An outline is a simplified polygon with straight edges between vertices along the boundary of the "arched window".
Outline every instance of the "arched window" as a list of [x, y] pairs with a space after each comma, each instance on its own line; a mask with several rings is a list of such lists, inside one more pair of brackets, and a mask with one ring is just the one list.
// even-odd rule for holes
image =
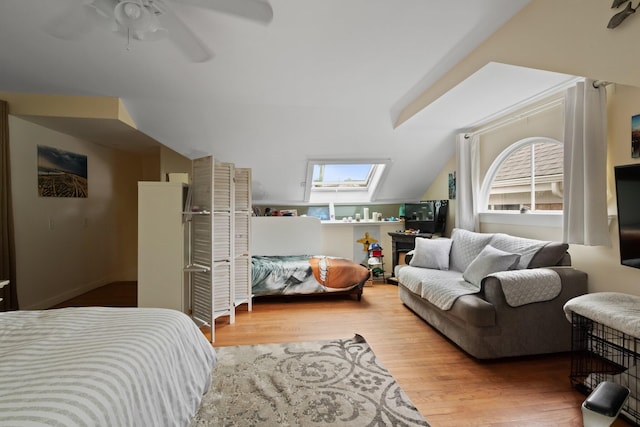
[[503, 151], [495, 160], [489, 169], [483, 183], [480, 196], [480, 210], [485, 212], [506, 211], [531, 212], [544, 212], [555, 211], [561, 214], [563, 207], [563, 144], [559, 141], [544, 137], [531, 137], [516, 142]]

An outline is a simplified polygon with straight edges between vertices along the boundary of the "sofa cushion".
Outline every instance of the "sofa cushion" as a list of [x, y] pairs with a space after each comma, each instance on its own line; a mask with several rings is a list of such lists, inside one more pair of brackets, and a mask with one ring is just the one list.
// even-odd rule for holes
[[449, 270], [449, 256], [452, 242], [451, 239], [442, 238], [438, 239], [431, 239], [416, 237], [415, 240], [415, 248], [413, 251], [413, 255], [409, 263], [410, 266], [418, 267], [442, 270]]
[[521, 259], [519, 254], [510, 253], [497, 249], [490, 245], [487, 245], [473, 261], [468, 266], [463, 273], [463, 278], [467, 281], [479, 287], [483, 278], [490, 274], [515, 268]]
[[559, 264], [563, 259], [568, 251], [569, 245], [565, 243], [555, 242], [550, 242], [541, 248], [532, 258], [527, 268], [536, 268], [554, 266]]
[[520, 258], [517, 269], [523, 269], [528, 268], [530, 263], [536, 254], [551, 242], [513, 236], [501, 233], [496, 233], [491, 240], [490, 244], [495, 248], [506, 252], [519, 254]]
[[471, 262], [475, 259], [485, 246], [489, 243], [494, 234], [486, 233], [478, 233], [462, 229], [454, 229], [451, 236], [452, 242], [450, 257], [449, 269], [460, 272], [464, 272]]
[[491, 327], [496, 325], [496, 313], [495, 306], [492, 304], [475, 295], [463, 295], [458, 298], [447, 313], [460, 319], [470, 325], [477, 327]]
[[[422, 283], [421, 297], [425, 299], [437, 307], [442, 310], [449, 310], [460, 297], [464, 295], [477, 294], [481, 288], [464, 280], [461, 273], [449, 270], [449, 277], [430, 277]], [[433, 271], [441, 271], [439, 270], [430, 270]]]
[[445, 270], [426, 269], [419, 267], [415, 267], [408, 265], [403, 265], [402, 268], [397, 268], [395, 272], [399, 282], [412, 292], [418, 295], [422, 296], [423, 292], [423, 286], [432, 280], [462, 280], [461, 273], [453, 271]]

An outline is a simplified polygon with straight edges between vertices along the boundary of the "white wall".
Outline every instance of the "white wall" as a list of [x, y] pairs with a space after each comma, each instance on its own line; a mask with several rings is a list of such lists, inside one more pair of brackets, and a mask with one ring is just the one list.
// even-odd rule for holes
[[[631, 159], [631, 117], [640, 113], [640, 88], [621, 85], [614, 85], [608, 88], [608, 149], [607, 168], [608, 180], [607, 184], [609, 213], [617, 216], [615, 185], [613, 167], [619, 165], [638, 163], [639, 159]], [[612, 244], [611, 248], [603, 247], [589, 247], [574, 245], [573, 252], [576, 266], [589, 273], [589, 288], [591, 292], [602, 291], [618, 291], [636, 295], [640, 295], [640, 269], [620, 265], [618, 230], [617, 218], [609, 226]]]
[[369, 236], [378, 240], [383, 249], [385, 268], [387, 275], [391, 273], [392, 240], [388, 233], [398, 231], [404, 229], [404, 224], [400, 222], [360, 222], [344, 223], [337, 221], [333, 223], [326, 222], [322, 224], [322, 255], [343, 257], [351, 259], [358, 263], [366, 263], [368, 259], [368, 251], [363, 250], [364, 245], [356, 241], [365, 237], [365, 233], [369, 233]]
[[[607, 22], [616, 11], [611, 9], [611, 2], [599, 0], [531, 0], [531, 2], [469, 55], [449, 70], [436, 82], [430, 86], [402, 111], [396, 124], [403, 122], [424, 108], [490, 62], [496, 62], [587, 77], [640, 87], [640, 56], [629, 53], [636, 51], [640, 32], [637, 16], [632, 16], [615, 30], [607, 29]], [[468, 102], [483, 102], [479, 99]]]
[[192, 161], [185, 157], [166, 147], [162, 146], [160, 148], [160, 177], [156, 180], [163, 181], [167, 181], [167, 175], [170, 173], [188, 173], [190, 176], [192, 172]]
[[[609, 133], [608, 137], [609, 211], [615, 213], [615, 195], [612, 178], [613, 166], [638, 162], [630, 157], [630, 117], [640, 113], [640, 56], [629, 53], [636, 51], [640, 28], [637, 16], [632, 16], [615, 30], [605, 28], [613, 13], [611, 3], [598, 0], [532, 0], [523, 10], [497, 31], [462, 61], [451, 69], [406, 107], [397, 121], [402, 123], [488, 63], [495, 62], [535, 68], [619, 83], [607, 91], [609, 96], [608, 109]], [[612, 247], [588, 247], [572, 244], [573, 265], [589, 273], [589, 288], [590, 292], [605, 291], [619, 291], [640, 296], [640, 270], [620, 265], [616, 221], [610, 225]], [[522, 235], [556, 236], [556, 231], [536, 228], [517, 227], [514, 231]], [[488, 231], [493, 230], [494, 226], [482, 225]], [[506, 231], [508, 227], [499, 227]]]
[[[619, 246], [617, 222], [615, 216], [609, 227], [611, 246], [603, 246], [593, 247], [571, 244], [570, 251], [574, 267], [589, 273], [589, 292], [613, 291], [640, 295], [640, 269], [633, 268], [621, 265], [619, 257]], [[613, 177], [613, 166], [633, 163], [637, 163], [638, 159], [631, 159], [631, 117], [640, 112], [640, 89], [633, 87], [621, 85], [614, 85], [607, 88], [608, 106], [608, 151], [607, 168], [608, 208], [610, 215], [616, 215], [615, 183]], [[509, 226], [482, 223], [481, 231], [490, 232], [500, 231], [528, 237], [562, 241], [562, 230], [558, 228], [552, 228]], [[558, 126], [552, 123], [553, 128]]]
[[[640, 295], [640, 269], [620, 265], [617, 221], [615, 216], [609, 227], [611, 242], [611, 247], [593, 247], [571, 244], [570, 249], [573, 266], [588, 273], [589, 277], [589, 292], [612, 291]], [[639, 163], [640, 159], [631, 159], [631, 117], [640, 113], [640, 88], [621, 85], [612, 85], [607, 88], [608, 103], [608, 150], [607, 169], [608, 207], [610, 215], [617, 215], [613, 166], [635, 163]], [[551, 111], [543, 116], [516, 123], [484, 137], [481, 148], [482, 168], [484, 173], [492, 161], [507, 145], [527, 136], [547, 136], [562, 140], [562, 136], [557, 131], [559, 124], [557, 118], [561, 117], [562, 111], [555, 111], [556, 118], [550, 117], [555, 112]], [[489, 223], [483, 222], [481, 226], [481, 232], [502, 232], [525, 237], [558, 241], [562, 241], [562, 229], [557, 227], [531, 227]], [[446, 187], [445, 175], [450, 171], [452, 159], [443, 170], [425, 196], [441, 193]]]
[[[18, 298], [21, 309], [45, 308], [111, 281], [136, 280], [137, 270], [137, 203], [137, 181], [142, 178], [143, 162], [140, 157], [120, 152], [47, 129], [14, 116], [9, 116], [11, 173], [15, 223]], [[37, 144], [49, 146], [88, 156], [88, 198], [46, 198], [37, 196]]]
[[[449, 174], [456, 171], [456, 166], [455, 155], [445, 163], [442, 169], [429, 188], [423, 196], [421, 200], [441, 200], [448, 199], [449, 195], [449, 191], [448, 184]], [[457, 199], [450, 199], [447, 214], [444, 236], [449, 237], [455, 225], [455, 214]]]

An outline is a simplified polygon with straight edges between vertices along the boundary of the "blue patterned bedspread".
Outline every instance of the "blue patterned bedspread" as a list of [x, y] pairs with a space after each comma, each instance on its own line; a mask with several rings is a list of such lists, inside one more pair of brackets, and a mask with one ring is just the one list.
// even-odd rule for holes
[[[309, 294], [351, 290], [356, 286], [362, 285], [368, 276], [368, 269], [350, 260], [342, 258], [307, 255], [298, 255], [294, 256], [252, 256], [252, 288], [254, 296], [273, 295]], [[312, 266], [312, 259], [316, 267], [318, 278], [314, 274]], [[323, 285], [319, 282], [318, 277], [325, 281]]]

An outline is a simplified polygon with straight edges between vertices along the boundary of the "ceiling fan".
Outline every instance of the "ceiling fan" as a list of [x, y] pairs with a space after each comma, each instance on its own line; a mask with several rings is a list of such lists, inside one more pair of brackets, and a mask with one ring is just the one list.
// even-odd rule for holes
[[262, 0], [82, 0], [82, 5], [76, 5], [46, 25], [45, 31], [56, 38], [65, 39], [74, 39], [92, 30], [95, 25], [105, 26], [111, 31], [124, 34], [130, 44], [131, 39], [149, 41], [169, 38], [192, 62], [206, 62], [214, 56], [212, 52], [171, 9], [171, 3], [179, 3], [233, 15], [267, 25], [273, 19], [273, 12], [270, 4]]

